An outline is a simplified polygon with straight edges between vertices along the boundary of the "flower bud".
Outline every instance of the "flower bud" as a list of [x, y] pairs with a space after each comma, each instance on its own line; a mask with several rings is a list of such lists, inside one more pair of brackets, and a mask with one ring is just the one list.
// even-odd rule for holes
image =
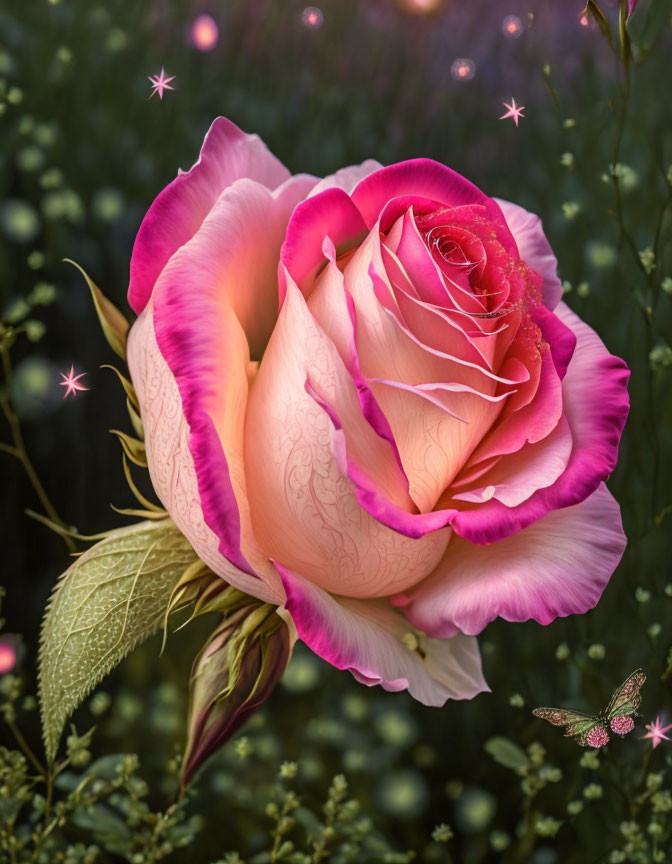
[[220, 747], [267, 698], [284, 671], [291, 655], [292, 641], [288, 627], [270, 605], [251, 602], [230, 612], [216, 628], [206, 644], [195, 660], [191, 675], [188, 726], [188, 738], [181, 771], [181, 784], [185, 787], [203, 762]]

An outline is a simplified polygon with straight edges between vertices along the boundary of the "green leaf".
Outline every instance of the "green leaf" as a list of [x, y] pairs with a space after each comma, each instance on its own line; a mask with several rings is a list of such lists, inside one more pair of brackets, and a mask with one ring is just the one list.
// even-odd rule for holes
[[136, 410], [139, 411], [139, 403], [137, 395], [131, 381], [125, 376], [115, 367], [110, 364], [103, 364], [101, 368], [112, 370], [117, 376], [123, 388], [128, 399]]
[[596, 0], [587, 0], [584, 14], [592, 16], [598, 25], [599, 28], [610, 44], [613, 49], [613, 40], [608, 19]]
[[64, 259], [65, 262], [71, 264], [78, 269], [83, 276], [91, 292], [96, 311], [105, 336], [110, 346], [122, 359], [126, 359], [126, 345], [129, 323], [119, 309], [109, 300], [105, 296], [80, 265], [70, 259]]
[[67, 719], [94, 687], [136, 646], [161, 626], [173, 590], [184, 572], [196, 559], [196, 555], [186, 539], [169, 518], [155, 522], [147, 521], [117, 530], [82, 554], [61, 577], [54, 590], [43, 621], [40, 651], [40, 698], [44, 740], [48, 760], [53, 763], [64, 724]]
[[96, 803], [76, 809], [72, 817], [73, 824], [79, 828], [93, 833], [99, 841], [106, 845], [123, 841], [123, 848], [130, 844], [131, 838], [131, 830], [125, 821], [110, 808], [101, 803]]
[[129, 758], [126, 753], [112, 753], [99, 758], [90, 764], [86, 772], [87, 776], [95, 777], [110, 782], [123, 775], [124, 762]]
[[527, 755], [516, 743], [505, 737], [501, 736], [496, 736], [486, 741], [484, 748], [493, 758], [497, 762], [505, 767], [515, 770], [521, 770], [529, 766], [529, 760]]
[[109, 431], [118, 437], [123, 450], [128, 459], [140, 467], [148, 467], [146, 456], [146, 451], [144, 442], [116, 429], [113, 429]]

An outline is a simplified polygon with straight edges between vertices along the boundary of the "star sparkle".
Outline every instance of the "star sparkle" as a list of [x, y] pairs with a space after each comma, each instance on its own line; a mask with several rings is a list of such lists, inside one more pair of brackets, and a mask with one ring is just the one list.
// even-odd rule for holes
[[642, 737], [645, 739], [652, 739], [652, 746], [654, 749], [664, 740], [668, 741], [671, 740], [665, 733], [672, 729], [672, 724], [663, 727], [660, 716], [657, 716], [654, 722], [646, 724], [647, 733]]
[[76, 376], [72, 365], [69, 373], [60, 373], [62, 380], [58, 385], [66, 387], [64, 398], [71, 394], [76, 397], [77, 391], [85, 391], [91, 389], [81, 383], [80, 380], [86, 373], [80, 373]]
[[514, 120], [516, 127], [518, 127], [520, 117], [524, 119], [525, 115], [521, 112], [525, 111], [525, 106], [517, 106], [515, 100], [513, 97], [510, 104], [503, 101], [502, 105], [508, 109], [506, 113], [498, 119], [506, 119], [510, 118]]
[[176, 76], [165, 77], [164, 67], [162, 66], [160, 75], [147, 76], [152, 85], [152, 92], [149, 98], [158, 93], [160, 100], [163, 100], [164, 90], [174, 90], [175, 88], [169, 84], [174, 80]]

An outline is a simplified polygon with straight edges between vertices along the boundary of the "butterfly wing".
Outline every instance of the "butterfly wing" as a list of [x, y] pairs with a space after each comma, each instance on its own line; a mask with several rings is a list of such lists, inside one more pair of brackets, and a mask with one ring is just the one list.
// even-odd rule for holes
[[576, 737], [581, 745], [585, 747], [585, 739], [589, 732], [598, 725], [601, 720], [597, 717], [573, 710], [552, 708], [538, 708], [533, 710], [533, 715], [549, 722], [553, 725], [565, 727], [565, 736], [570, 737]]
[[641, 689], [646, 680], [646, 675], [640, 668], [630, 675], [614, 693], [605, 712], [607, 719], [610, 720], [616, 716], [629, 716], [635, 713], [641, 702]]

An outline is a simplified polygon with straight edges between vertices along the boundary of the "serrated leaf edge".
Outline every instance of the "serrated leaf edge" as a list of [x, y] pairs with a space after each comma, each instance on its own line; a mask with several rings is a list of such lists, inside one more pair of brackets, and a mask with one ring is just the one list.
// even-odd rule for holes
[[[45, 638], [45, 625], [56, 599], [71, 571], [71, 564], [58, 578], [51, 591], [45, 607], [41, 622], [38, 658], [38, 691], [41, 722], [46, 756], [49, 767], [54, 765], [60, 740], [62, 736], [65, 725], [70, 714], [66, 714], [60, 729], [56, 732], [52, 730], [48, 735], [49, 726], [46, 721], [44, 695], [44, 653], [46, 649]], [[144, 633], [131, 640], [119, 658], [118, 663], [122, 662], [137, 646], [156, 633], [164, 622], [164, 615], [160, 613], [152, 626], [146, 629]], [[82, 696], [79, 705], [106, 676], [107, 672], [103, 671], [92, 677], [88, 689]], [[139, 528], [144, 523], [137, 523], [117, 531], [130, 532], [134, 528]], [[143, 564], [158, 540], [146, 547], [146, 553], [142, 560]], [[101, 542], [106, 542], [115, 532], [110, 532]], [[171, 519], [164, 520], [174, 525]]]

